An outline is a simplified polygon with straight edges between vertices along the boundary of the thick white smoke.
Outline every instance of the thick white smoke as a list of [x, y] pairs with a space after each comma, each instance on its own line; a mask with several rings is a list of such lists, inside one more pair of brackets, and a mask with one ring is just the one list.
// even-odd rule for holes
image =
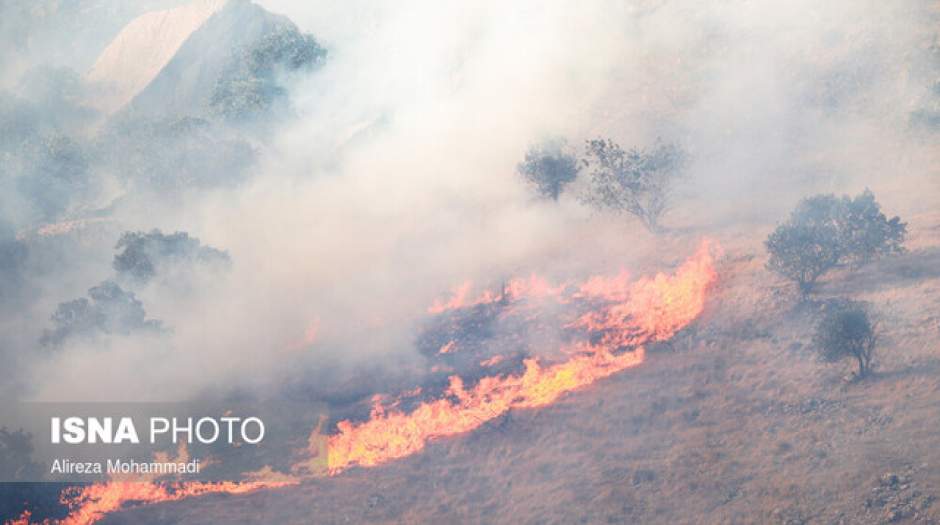
[[[116, 340], [108, 347], [74, 347], [35, 366], [32, 378], [40, 397], [72, 396], [112, 398], [116, 391], [149, 397], [193, 395], [205, 388], [268, 386], [297, 371], [374, 362], [406, 368], [421, 364], [411, 347], [414, 323], [434, 298], [465, 279], [489, 283], [511, 274], [537, 271], [561, 277], [584, 271], [627, 267], [658, 241], [676, 245], [676, 257], [683, 256], [681, 240], [655, 241], [630, 218], [594, 215], [568, 194], [557, 204], [537, 201], [514, 172], [528, 145], [547, 137], [564, 136], [576, 150], [586, 138], [609, 136], [627, 146], [648, 146], [658, 137], [679, 142], [691, 153], [687, 181], [666, 224], [681, 232], [714, 233], [727, 226], [762, 232], [806, 193], [817, 191], [857, 192], [868, 185], [895, 214], [923, 208], [903, 192], [898, 180], [926, 182], [933, 149], [909, 129], [909, 116], [927, 89], [929, 74], [923, 71], [930, 31], [928, 9], [915, 2], [700, 2], [696, 1], [397, 3], [264, 1], [263, 7], [285, 14], [328, 46], [331, 54], [323, 69], [290, 85], [297, 119], [275, 131], [247, 185], [196, 196], [160, 215], [120, 211], [123, 229], [185, 230], [232, 255], [233, 271], [185, 293], [152, 288], [140, 293], [149, 313], [175, 330], [170, 340]], [[316, 343], [297, 346], [310, 326], [316, 326]]]

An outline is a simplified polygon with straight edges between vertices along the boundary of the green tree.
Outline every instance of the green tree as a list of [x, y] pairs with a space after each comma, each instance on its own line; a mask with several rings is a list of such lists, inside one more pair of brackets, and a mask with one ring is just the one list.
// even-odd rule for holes
[[841, 255], [838, 242], [838, 233], [833, 227], [814, 227], [796, 224], [784, 224], [771, 233], [765, 243], [770, 255], [767, 268], [797, 283], [801, 295], [805, 298], [812, 290], [818, 278], [837, 265]]
[[811, 291], [818, 278], [840, 264], [863, 265], [879, 257], [902, 252], [907, 226], [896, 216], [889, 219], [882, 212], [872, 193], [867, 189], [856, 197], [828, 195], [822, 194], [805, 198], [799, 202], [787, 221], [770, 234], [765, 244], [770, 255], [767, 268], [796, 283], [804, 297]]
[[663, 231], [659, 221], [669, 207], [671, 194], [675, 180], [680, 174], [685, 158], [684, 152], [676, 145], [659, 142], [651, 149], [633, 149], [626, 151], [618, 144], [609, 139], [594, 139], [587, 142], [584, 164], [590, 171], [590, 185], [583, 198], [584, 202], [598, 209], [608, 209], [619, 213], [626, 212], [638, 218], [649, 231], [656, 233]]
[[283, 74], [304, 71], [312, 71], [325, 61], [327, 52], [311, 35], [302, 33], [291, 24], [270, 32], [236, 55], [218, 80], [210, 99], [210, 108], [217, 114], [230, 121], [239, 121], [255, 117], [287, 101], [287, 92], [281, 83]]
[[813, 343], [819, 353], [820, 358], [825, 362], [837, 362], [847, 358], [855, 359], [858, 366], [857, 377], [862, 378], [869, 374], [871, 370], [877, 338], [876, 329], [869, 316], [867, 306], [863, 303], [845, 300], [830, 304], [816, 328], [813, 338]]
[[577, 158], [566, 151], [564, 140], [552, 140], [530, 147], [525, 156], [525, 160], [518, 165], [517, 170], [528, 183], [533, 186], [535, 190], [540, 196], [557, 201], [564, 187], [576, 179], [579, 171], [579, 164]]

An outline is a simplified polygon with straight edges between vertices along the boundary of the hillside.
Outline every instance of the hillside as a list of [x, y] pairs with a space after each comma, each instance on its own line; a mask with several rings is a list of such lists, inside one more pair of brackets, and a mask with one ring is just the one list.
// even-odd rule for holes
[[270, 13], [263, 8], [247, 0], [199, 0], [183, 7], [146, 13], [129, 23], [101, 54], [85, 78], [90, 82], [99, 83], [105, 95], [92, 102], [94, 106], [107, 113], [132, 113], [136, 116], [163, 118], [199, 114], [208, 107], [213, 90], [225, 70], [238, 54], [263, 37], [280, 30], [297, 31], [296, 26], [286, 17]]
[[123, 107], [160, 74], [162, 70], [173, 58], [189, 37], [203, 25], [209, 18], [226, 4], [228, 0], [201, 0], [191, 4], [171, 9], [148, 12], [129, 22], [100, 55], [86, 77], [88, 82], [104, 84], [104, 91], [109, 94], [92, 102], [97, 109], [111, 113]]
[[[26, 406], [30, 421], [0, 421], [0, 521], [3, 525], [121, 523], [424, 524], [940, 524], [940, 38], [940, 4], [867, 0], [784, 2], [657, 0], [587, 3], [325, 3], [290, 0], [13, 0], [0, 30], [17, 60], [0, 55], [0, 159], [0, 357], [5, 405], [86, 401], [97, 414], [80, 417], [85, 435], [60, 439], [60, 425]], [[170, 403], [202, 409], [205, 401], [219, 416], [265, 417], [266, 440], [181, 438], [179, 431], [155, 441], [152, 426]], [[112, 470], [92, 480], [58, 468], [59, 460], [80, 463], [83, 445], [114, 444], [103, 455], [201, 462], [202, 472], [144, 472], [139, 484]], [[110, 437], [114, 415], [103, 402], [135, 403], [151, 433], [148, 445]], [[857, 343], [858, 361], [821, 362], [818, 326], [848, 305], [827, 335], [833, 346]], [[872, 375], [866, 371], [870, 315], [878, 337]]]
[[[812, 306], [796, 308], [792, 290], [763, 270], [764, 253], [757, 237], [742, 238], [730, 232], [718, 236], [726, 253], [719, 268], [719, 280], [702, 318], [669, 346], [657, 349], [644, 364], [568, 396], [561, 402], [543, 410], [521, 410], [464, 437], [439, 441], [418, 455], [381, 467], [355, 470], [295, 487], [240, 496], [213, 496], [136, 509], [108, 516], [104, 523], [257, 523], [425, 523], [452, 520], [463, 523], [931, 523], [940, 522], [940, 473], [933, 467], [940, 462], [940, 437], [933, 424], [940, 419], [940, 363], [936, 354], [940, 324], [940, 213], [926, 213], [911, 217], [910, 253], [852, 273], [848, 272], [828, 278], [818, 298], [839, 294], [875, 303], [883, 331], [877, 376], [860, 383], [845, 383], [847, 368], [818, 364], [807, 342], [816, 311]], [[670, 261], [667, 249], [690, 241], [676, 237], [658, 252], [664, 261]]]

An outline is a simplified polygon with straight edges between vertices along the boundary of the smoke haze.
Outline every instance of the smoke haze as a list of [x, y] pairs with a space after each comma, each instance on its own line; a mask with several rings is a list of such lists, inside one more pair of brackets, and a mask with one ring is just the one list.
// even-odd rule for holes
[[[903, 215], [937, 207], [904, 189], [937, 183], [937, 128], [920, 124], [916, 116], [936, 110], [940, 59], [936, 38], [938, 11], [926, 2], [699, 2], [691, 1], [465, 3], [294, 2], [270, 0], [259, 5], [285, 16], [329, 51], [317, 70], [280, 78], [291, 102], [288, 116], [195, 130], [190, 143], [150, 142], [170, 156], [181, 147], [199, 150], [158, 165], [177, 172], [214, 173], [220, 184], [191, 184], [182, 178], [170, 193], [129, 181], [126, 164], [109, 160], [127, 153], [106, 139], [117, 121], [130, 116], [90, 111], [95, 87], [81, 80], [96, 57], [134, 15], [179, 4], [151, 2], [133, 14], [114, 6], [91, 32], [78, 33], [72, 59], [44, 40], [71, 15], [60, 10], [25, 18], [28, 28], [0, 25], [3, 41], [16, 42], [29, 62], [4, 56], [3, 85], [12, 96], [1, 109], [5, 161], [3, 187], [2, 309], [0, 349], [11, 373], [4, 374], [3, 394], [39, 399], [185, 398], [209, 392], [274, 391], [286, 382], [336, 383], [364, 366], [406, 375], [426, 366], [414, 347], [414, 331], [430, 303], [467, 279], [482, 287], [535, 271], [557, 281], [592, 272], [642, 266], [643, 248], [659, 242], [626, 217], [594, 213], [567, 192], [558, 203], [535, 200], [515, 171], [530, 143], [562, 136], [578, 154], [587, 138], [610, 137], [625, 145], [649, 146], [658, 138], [679, 142], [689, 153], [686, 178], [667, 223], [675, 232], [723, 232], [772, 226], [805, 194], [816, 191], [856, 193], [869, 186], [887, 208]], [[38, 343], [59, 303], [86, 296], [91, 287], [117, 276], [111, 262], [122, 231], [183, 232], [231, 256], [228, 268], [181, 267], [144, 284], [122, 283], [167, 330], [163, 333], [120, 332], [45, 349]], [[76, 146], [58, 145], [50, 159], [82, 157], [83, 166], [54, 203], [48, 184], [26, 185], [51, 169], [35, 170], [46, 150], [18, 136], [67, 136]], [[41, 99], [22, 79], [41, 65], [77, 68], [40, 77], [56, 88]], [[224, 147], [245, 152], [246, 162], [192, 161]], [[78, 13], [90, 20], [101, 6]]]

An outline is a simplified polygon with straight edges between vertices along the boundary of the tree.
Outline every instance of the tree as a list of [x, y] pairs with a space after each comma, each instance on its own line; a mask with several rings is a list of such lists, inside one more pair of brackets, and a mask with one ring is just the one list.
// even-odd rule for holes
[[840, 255], [837, 232], [832, 228], [816, 228], [804, 225], [783, 224], [772, 233], [764, 243], [771, 255], [767, 263], [767, 268], [797, 283], [799, 290], [804, 298], [810, 293], [818, 278], [838, 264]]
[[125, 232], [118, 241], [116, 249], [121, 251], [114, 257], [113, 266], [119, 277], [134, 284], [145, 284], [162, 271], [168, 272], [193, 270], [196, 265], [215, 267], [227, 267], [230, 263], [230, 256], [225, 252], [209, 246], [203, 246], [197, 238], [190, 237], [187, 232], [177, 232], [167, 235], [156, 229], [149, 232]]
[[791, 215], [791, 222], [816, 228], [831, 226], [835, 228], [839, 236], [840, 263], [850, 263], [857, 266], [865, 264], [879, 257], [903, 252], [903, 244], [906, 234], [906, 223], [901, 222], [899, 217], [887, 218], [880, 208], [871, 191], [867, 189], [852, 199], [847, 194], [840, 197], [831, 194], [811, 196], [802, 200]]
[[596, 139], [587, 141], [586, 154], [583, 164], [590, 169], [590, 187], [582, 199], [588, 204], [598, 209], [608, 209], [618, 212], [627, 212], [637, 217], [653, 233], [661, 231], [660, 218], [668, 208], [670, 195], [674, 181], [679, 175], [685, 159], [685, 153], [676, 145], [659, 142], [650, 150], [633, 149], [626, 151], [610, 139]]
[[875, 258], [904, 251], [902, 244], [906, 234], [906, 226], [897, 216], [889, 219], [880, 211], [880, 207], [868, 189], [854, 198], [845, 195], [840, 198], [833, 195], [816, 195], [801, 200], [786, 222], [773, 231], [764, 243], [771, 257], [766, 264], [768, 269], [796, 282], [804, 299], [812, 289], [819, 277], [840, 264], [848, 263], [857, 266], [868, 263]]
[[217, 81], [210, 99], [210, 107], [217, 114], [230, 121], [242, 121], [262, 114], [287, 99], [287, 91], [281, 84], [280, 76], [286, 73], [310, 71], [320, 66], [325, 61], [327, 52], [311, 35], [302, 33], [292, 24], [278, 28], [262, 37], [235, 56]]
[[580, 168], [577, 159], [566, 151], [564, 140], [554, 140], [530, 147], [523, 162], [518, 165], [517, 170], [528, 183], [532, 185], [540, 196], [557, 201], [565, 186], [576, 179]]
[[76, 337], [90, 339], [102, 334], [117, 334], [126, 335], [137, 332], [158, 334], [166, 331], [160, 321], [146, 318], [146, 313], [142, 303], [136, 297], [134, 293], [126, 291], [112, 281], [105, 281], [87, 291], [91, 300], [84, 297], [70, 301], [60, 303], [51, 318], [54, 328], [45, 331], [40, 341], [43, 346], [50, 347], [58, 346], [67, 340]]
[[837, 362], [847, 358], [854, 358], [859, 366], [856, 377], [861, 378], [870, 373], [877, 339], [876, 329], [869, 316], [866, 304], [854, 301], [846, 300], [831, 303], [823, 317], [817, 326], [813, 338], [813, 343], [819, 353], [820, 358], [825, 362]]
[[838, 212], [842, 226], [840, 239], [846, 260], [856, 265], [866, 264], [879, 257], [904, 252], [903, 243], [906, 236], [906, 223], [901, 222], [898, 216], [888, 219], [881, 210], [871, 191], [867, 189], [852, 200], [847, 196], [842, 196]]

